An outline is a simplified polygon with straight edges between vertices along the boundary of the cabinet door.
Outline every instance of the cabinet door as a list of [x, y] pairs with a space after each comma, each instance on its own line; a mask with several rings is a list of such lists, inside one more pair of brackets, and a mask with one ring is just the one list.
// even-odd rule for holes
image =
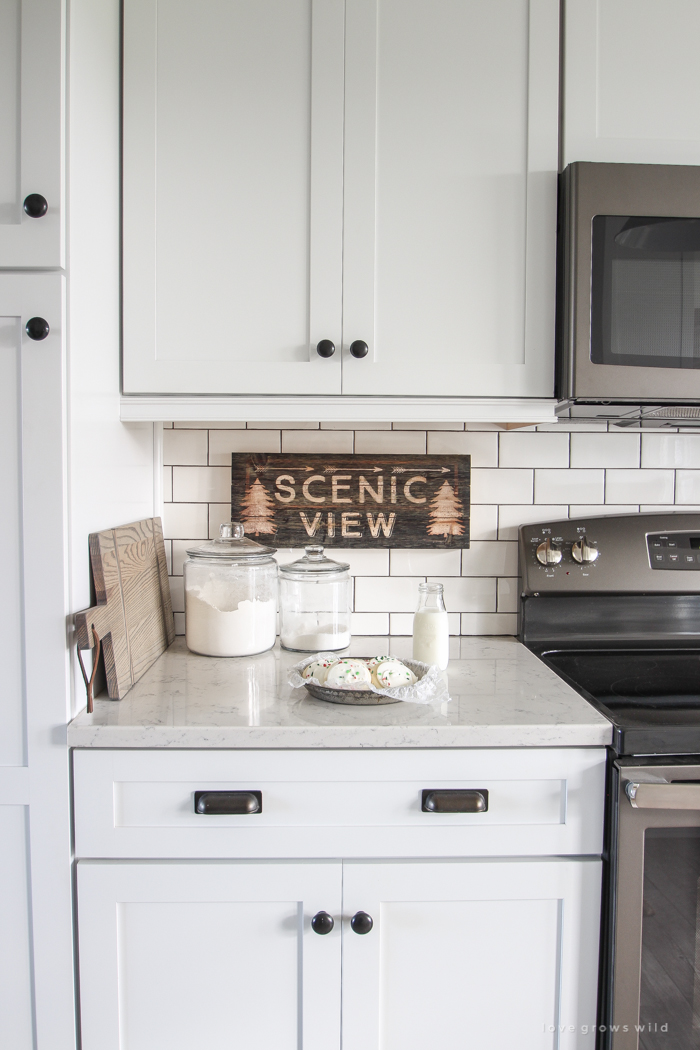
[[[55, 267], [63, 266], [62, 96], [64, 15], [64, 0], [4, 0], [0, 5], [0, 268]], [[47, 204], [46, 212], [27, 201], [28, 214], [22, 205], [30, 195], [40, 195]]]
[[[126, 393], [340, 393], [341, 358], [343, 42], [343, 0], [134, 0], [124, 4], [123, 286], [124, 389]], [[326, 360], [315, 351], [319, 340], [331, 340], [338, 349]]]
[[563, 164], [580, 161], [645, 163], [700, 164], [700, 74], [697, 61], [697, 43], [700, 38], [700, 6], [696, 0], [634, 0], [567, 0], [565, 18]]
[[[78, 864], [78, 903], [82, 1046], [86, 1050], [229, 1050], [233, 1047], [253, 1050], [338, 1050], [340, 1043], [340, 863], [116, 863], [83, 861]], [[310, 918], [321, 909], [336, 917], [335, 929], [324, 937], [311, 931]]]
[[[564, 1050], [592, 1046], [591, 1030], [596, 1018], [596, 1005], [600, 862], [596, 860], [512, 862], [345, 863], [344, 868], [343, 911], [346, 920], [343, 933], [343, 1050], [423, 1050], [431, 1046], [446, 1050], [500, 1050], [511, 1046], [523, 1050]], [[371, 915], [375, 925], [367, 935], [354, 934], [347, 920], [360, 909]]]
[[[553, 396], [556, 193], [558, 154], [558, 4], [555, 0], [347, 0], [346, 67], [343, 349], [343, 393], [353, 394], [529, 396]], [[356, 339], [369, 345], [369, 355], [357, 360], [348, 350]]]

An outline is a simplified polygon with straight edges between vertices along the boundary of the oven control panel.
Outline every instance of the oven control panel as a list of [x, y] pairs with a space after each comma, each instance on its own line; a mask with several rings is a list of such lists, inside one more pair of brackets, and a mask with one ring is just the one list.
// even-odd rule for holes
[[692, 533], [667, 532], [647, 535], [647, 540], [651, 569], [668, 570], [700, 570], [700, 532]]
[[570, 595], [590, 593], [608, 594], [639, 593], [700, 594], [700, 572], [692, 574], [694, 570], [700, 570], [700, 514], [689, 512], [616, 515], [554, 521], [523, 525], [519, 528], [519, 563], [523, 594], [551, 594]]

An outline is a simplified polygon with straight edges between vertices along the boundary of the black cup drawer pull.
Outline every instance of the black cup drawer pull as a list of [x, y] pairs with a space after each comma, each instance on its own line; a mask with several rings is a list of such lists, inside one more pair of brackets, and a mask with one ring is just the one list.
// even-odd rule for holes
[[425, 789], [422, 793], [422, 811], [430, 813], [482, 813], [488, 811], [488, 789]]
[[262, 812], [262, 793], [258, 791], [242, 791], [195, 791], [194, 796], [194, 809], [197, 814], [229, 814], [240, 815], [257, 814]]

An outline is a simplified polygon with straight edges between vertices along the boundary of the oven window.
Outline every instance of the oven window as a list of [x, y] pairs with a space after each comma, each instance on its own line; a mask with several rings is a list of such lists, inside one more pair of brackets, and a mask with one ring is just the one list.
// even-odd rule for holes
[[700, 368], [700, 218], [670, 218], [597, 215], [592, 221], [591, 358], [594, 363], [645, 367]]
[[698, 1050], [700, 1041], [700, 828], [648, 828], [645, 834], [640, 1014], [639, 1050]]

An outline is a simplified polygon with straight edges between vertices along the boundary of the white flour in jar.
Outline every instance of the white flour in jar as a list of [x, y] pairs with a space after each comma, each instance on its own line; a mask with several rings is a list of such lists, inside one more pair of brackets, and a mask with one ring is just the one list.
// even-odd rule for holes
[[216, 579], [209, 579], [202, 588], [187, 589], [185, 593], [186, 625], [186, 644], [190, 650], [205, 655], [227, 657], [251, 655], [265, 651], [274, 645], [276, 636], [276, 600], [244, 599], [237, 602], [231, 596], [229, 588]]

